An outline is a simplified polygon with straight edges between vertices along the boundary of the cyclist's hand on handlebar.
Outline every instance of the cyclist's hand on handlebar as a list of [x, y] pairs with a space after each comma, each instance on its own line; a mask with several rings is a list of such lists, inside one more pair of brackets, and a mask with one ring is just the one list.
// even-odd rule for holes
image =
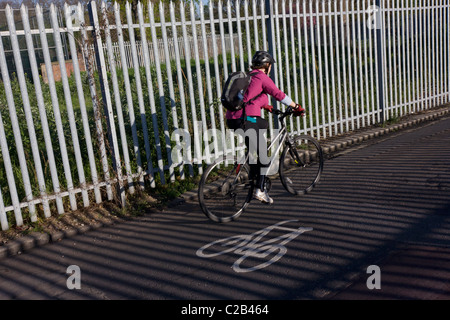
[[299, 105], [301, 104], [296, 104], [294, 108], [294, 116], [304, 116], [306, 110]]

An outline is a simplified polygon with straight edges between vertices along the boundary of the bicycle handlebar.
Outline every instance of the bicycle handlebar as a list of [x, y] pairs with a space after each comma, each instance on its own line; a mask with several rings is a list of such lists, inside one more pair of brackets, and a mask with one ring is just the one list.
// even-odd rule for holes
[[[294, 109], [290, 106], [288, 106], [285, 112], [282, 111], [278, 109], [273, 109], [272, 112], [273, 113], [277, 115], [280, 115], [280, 121], [284, 118], [295, 113], [296, 109]], [[302, 113], [303, 116], [304, 112], [304, 110]]]

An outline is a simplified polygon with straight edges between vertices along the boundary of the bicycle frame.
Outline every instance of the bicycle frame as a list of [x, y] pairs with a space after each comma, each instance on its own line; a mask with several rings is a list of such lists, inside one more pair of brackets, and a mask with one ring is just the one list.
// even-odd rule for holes
[[[277, 141], [278, 143], [276, 150], [271, 154], [276, 155], [280, 153], [281, 149], [284, 145], [288, 136], [287, 130], [284, 121], [285, 116], [280, 116], [279, 121], [281, 125], [281, 129], [273, 140], [272, 138], [270, 143], [267, 149], [267, 152], [272, 151], [272, 150], [276, 144]], [[242, 165], [248, 163], [249, 159], [249, 153], [247, 150], [245, 158], [243, 162], [238, 162], [241, 166], [239, 169], [239, 171], [236, 176], [235, 181], [239, 178], [240, 173], [242, 169]], [[267, 168], [267, 172], [271, 172], [273, 166], [276, 161], [274, 161], [274, 157], [273, 156], [268, 167]]]

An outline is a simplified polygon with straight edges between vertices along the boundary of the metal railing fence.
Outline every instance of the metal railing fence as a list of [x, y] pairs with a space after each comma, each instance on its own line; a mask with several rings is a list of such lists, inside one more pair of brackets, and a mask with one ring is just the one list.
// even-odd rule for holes
[[[65, 7], [62, 22], [58, 18], [55, 6], [49, 8], [49, 19], [44, 19], [43, 8], [37, 4], [33, 11], [33, 22], [38, 26], [31, 29], [27, 6], [19, 9], [22, 27], [15, 26], [13, 9], [8, 6], [4, 10], [8, 29], [0, 31], [0, 66], [2, 81], [0, 87], [0, 223], [3, 230], [32, 221], [118, 197], [124, 204], [127, 193], [203, 173], [203, 164], [224, 153], [230, 153], [237, 149], [237, 142], [226, 129], [224, 108], [217, 103], [224, 81], [231, 72], [249, 69], [253, 52], [268, 49], [277, 61], [272, 76], [275, 84], [307, 109], [307, 117], [290, 119], [287, 127], [293, 133], [304, 133], [323, 139], [393, 118], [448, 103], [450, 98], [449, 62], [450, 58], [450, 4], [443, 0], [336, 0], [278, 0], [272, 1], [211, 1], [206, 7], [184, 2], [158, 5], [139, 3], [134, 13], [131, 6], [91, 2], [88, 6]], [[4, 43], [11, 45], [16, 73], [11, 75], [5, 53]], [[21, 52], [25, 41], [31, 75], [25, 76]], [[269, 122], [269, 137], [278, 126], [271, 114], [262, 113]], [[38, 46], [42, 51], [44, 63], [38, 64], [35, 51]], [[66, 61], [64, 47], [72, 58]], [[273, 102], [277, 108], [285, 108], [279, 102]], [[49, 50], [50, 40], [55, 49]]]

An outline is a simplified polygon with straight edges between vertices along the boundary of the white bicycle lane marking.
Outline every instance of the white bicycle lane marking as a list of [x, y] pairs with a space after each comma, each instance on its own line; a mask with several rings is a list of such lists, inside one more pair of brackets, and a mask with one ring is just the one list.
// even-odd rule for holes
[[[232, 267], [234, 271], [239, 273], [250, 272], [264, 268], [277, 261], [286, 254], [287, 250], [285, 245], [303, 233], [314, 229], [309, 227], [290, 228], [283, 226], [288, 223], [297, 222], [299, 220], [285, 220], [248, 235], [237, 235], [217, 240], [207, 244], [197, 250], [196, 255], [202, 258], [209, 258], [232, 252], [241, 257], [233, 263]], [[245, 259], [250, 258], [265, 259], [273, 253], [277, 253], [272, 258], [255, 266], [246, 268], [241, 266]], [[287, 231], [287, 233], [261, 242], [258, 242], [273, 230]]]

